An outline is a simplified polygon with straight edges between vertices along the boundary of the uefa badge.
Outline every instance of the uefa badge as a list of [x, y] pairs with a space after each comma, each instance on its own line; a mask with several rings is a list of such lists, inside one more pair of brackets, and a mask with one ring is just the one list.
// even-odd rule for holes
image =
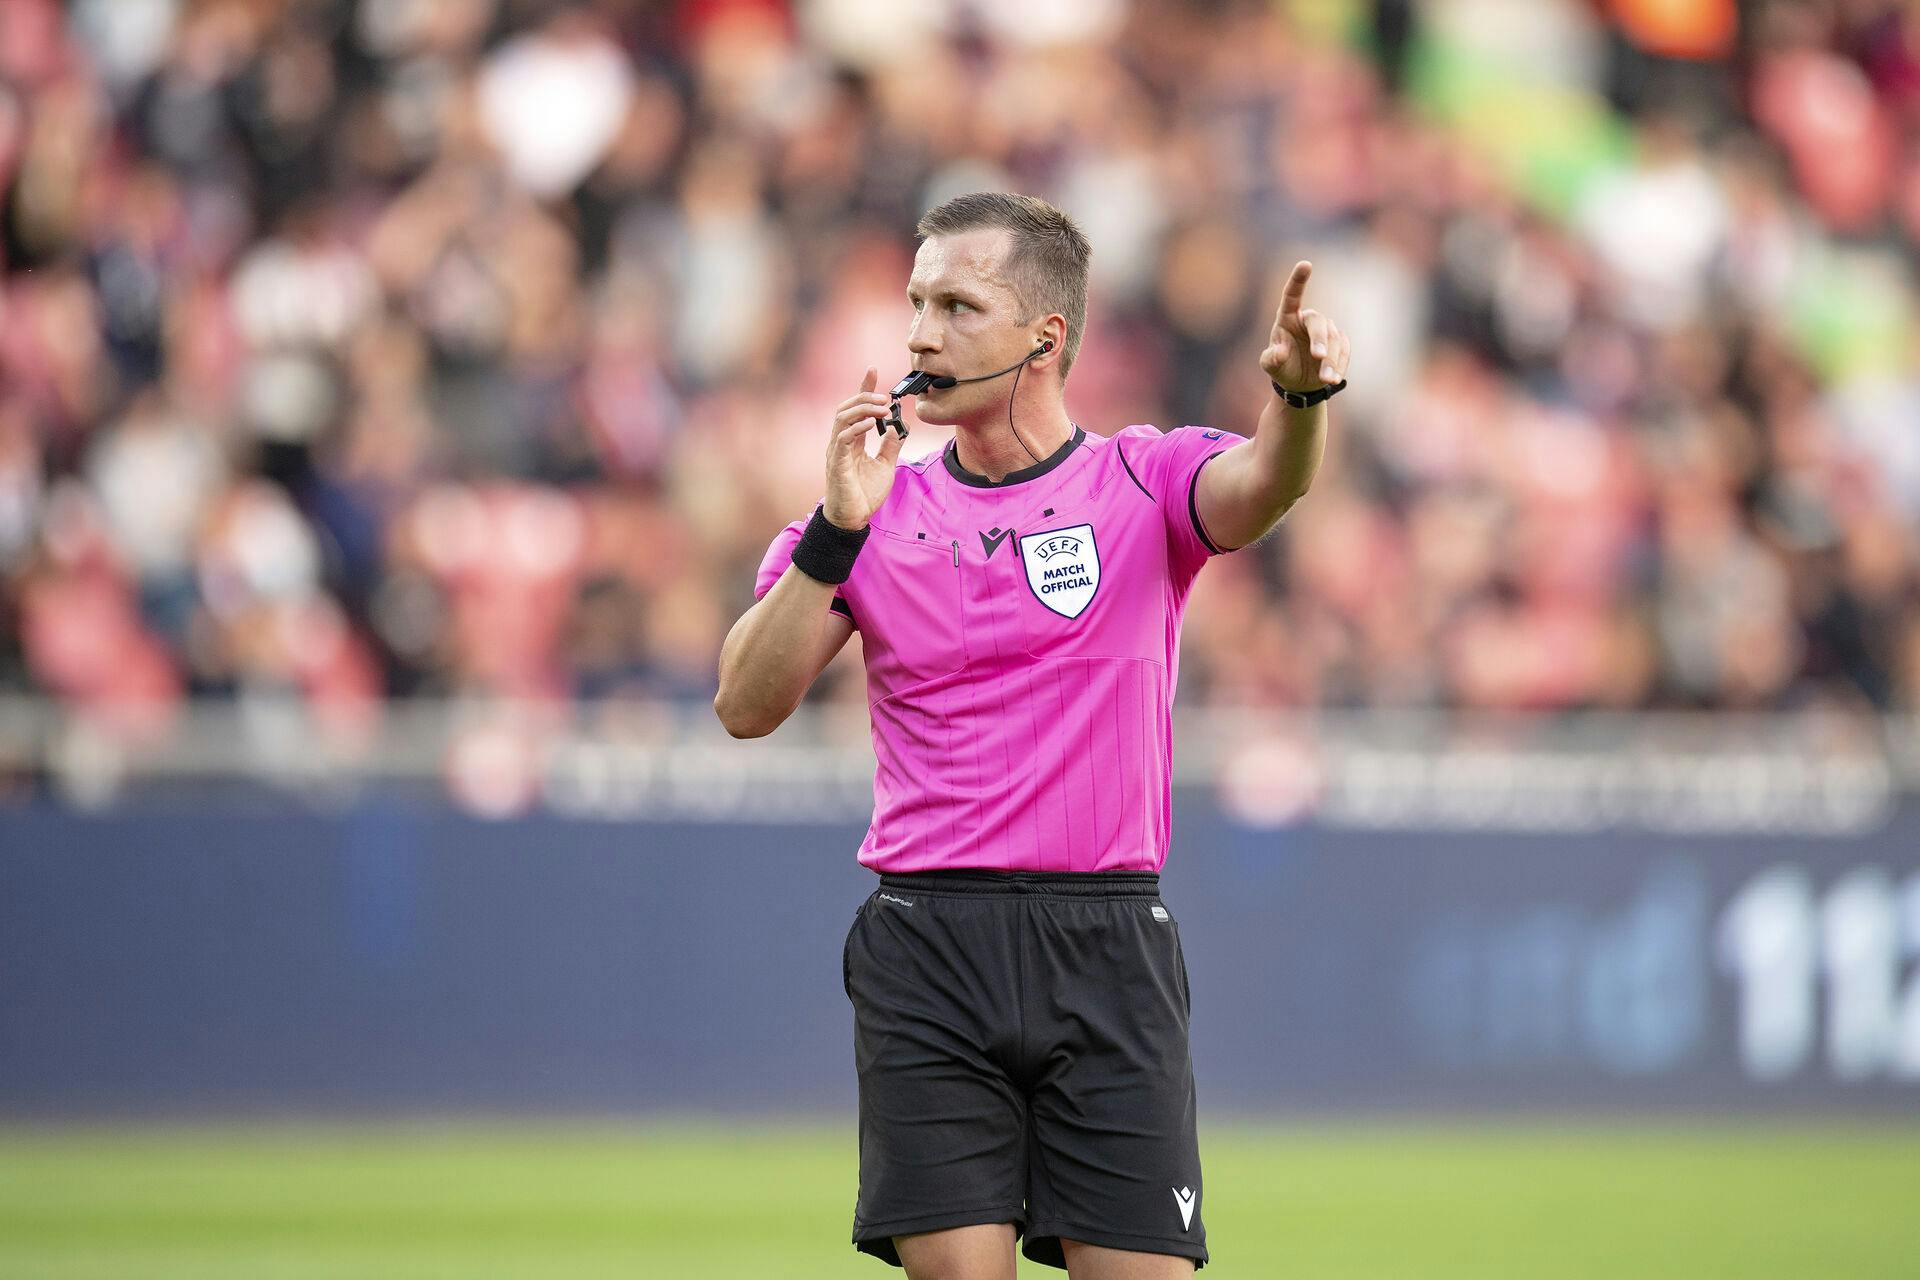
[[1029, 586], [1039, 601], [1051, 610], [1067, 618], [1078, 617], [1093, 599], [1100, 580], [1100, 563], [1091, 523], [1067, 528], [1021, 536], [1020, 550]]

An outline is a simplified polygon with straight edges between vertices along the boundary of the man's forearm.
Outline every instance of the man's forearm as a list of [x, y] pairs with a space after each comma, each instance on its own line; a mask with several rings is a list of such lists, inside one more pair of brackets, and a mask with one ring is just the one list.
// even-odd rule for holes
[[719, 686], [714, 705], [719, 718], [735, 736], [757, 736], [769, 732], [794, 711], [819, 669], [820, 632], [833, 624], [827, 604], [836, 589], [830, 584], [818, 582], [791, 565], [768, 593], [735, 623], [724, 642], [719, 662]]
[[1199, 509], [1220, 546], [1244, 546], [1266, 534], [1307, 491], [1319, 468], [1324, 451], [1328, 420], [1325, 399], [1345, 386], [1350, 345], [1346, 335], [1322, 312], [1302, 306], [1313, 264], [1305, 260], [1297, 262], [1285, 286], [1281, 304], [1259, 364], [1277, 393], [1319, 398], [1319, 403], [1297, 409], [1278, 397], [1267, 401], [1252, 441], [1232, 450], [1231, 465], [1218, 481], [1208, 482], [1207, 471], [1219, 470], [1225, 458], [1201, 472], [1201, 487], [1213, 491]]
[[[1272, 528], [1306, 492], [1318, 470], [1324, 452], [1329, 408], [1326, 401], [1305, 409], [1292, 408], [1275, 396], [1268, 402], [1251, 441], [1218, 459], [1201, 474], [1202, 485], [1221, 484], [1221, 502], [1203, 504], [1202, 513], [1209, 533], [1221, 547], [1238, 548], [1254, 542]], [[1207, 473], [1224, 468], [1216, 481]]]
[[1272, 493], [1281, 501], [1281, 514], [1307, 492], [1318, 470], [1324, 453], [1329, 411], [1328, 402], [1297, 410], [1274, 395], [1261, 415], [1253, 443], [1257, 471], [1269, 479]]

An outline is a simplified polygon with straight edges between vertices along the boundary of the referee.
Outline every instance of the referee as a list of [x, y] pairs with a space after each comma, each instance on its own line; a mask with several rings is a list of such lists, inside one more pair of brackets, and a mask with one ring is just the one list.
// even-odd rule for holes
[[1181, 620], [1191, 584], [1207, 558], [1258, 540], [1307, 490], [1323, 453], [1328, 397], [1344, 385], [1349, 342], [1327, 318], [1301, 306], [1311, 264], [1294, 267], [1260, 365], [1276, 390], [1251, 438], [1196, 426], [1089, 434], [1067, 417], [1062, 391], [1085, 329], [1089, 242], [1066, 214], [1030, 196], [977, 192], [928, 212], [908, 287], [912, 368], [934, 378], [915, 405], [921, 421], [957, 428], [942, 454], [906, 465], [873, 369], [837, 413], [827, 451], [824, 502], [776, 536], [757, 575], [757, 603], [733, 626], [722, 651], [716, 713], [735, 737], [761, 737], [778, 727], [855, 628], [862, 632], [876, 770], [873, 820], [858, 855], [881, 879], [848, 931], [842, 974], [855, 1011], [860, 1172], [852, 1242], [920, 1280], [1013, 1280], [1016, 1248], [1081, 1280], [1148, 1280], [1189, 1275], [1207, 1261], [1189, 1038], [1190, 999], [1177, 926], [1157, 892], [1169, 841], [1171, 722]]

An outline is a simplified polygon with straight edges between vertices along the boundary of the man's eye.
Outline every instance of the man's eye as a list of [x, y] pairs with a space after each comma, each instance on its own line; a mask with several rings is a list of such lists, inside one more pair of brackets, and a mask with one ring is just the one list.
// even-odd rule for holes
[[956, 311], [963, 309], [972, 310], [970, 303], [957, 299], [950, 299], [950, 308]]
[[917, 298], [911, 298], [910, 304], [915, 312], [921, 311], [924, 305], [922, 300]]

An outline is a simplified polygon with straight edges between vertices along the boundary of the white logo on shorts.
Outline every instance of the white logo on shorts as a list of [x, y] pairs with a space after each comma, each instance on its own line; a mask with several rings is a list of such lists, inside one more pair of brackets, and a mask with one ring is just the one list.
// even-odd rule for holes
[[1196, 1203], [1196, 1195], [1190, 1188], [1173, 1189], [1183, 1222], [1183, 1229], [1190, 1230], [1192, 1216]]
[[910, 900], [898, 897], [888, 893], [883, 892], [878, 894], [879, 899], [895, 903], [907, 907], [911, 907], [915, 904]]
[[1168, 922], [1170, 918], [1169, 914], [1162, 906], [1154, 905], [1151, 909], [1152, 917], [1159, 922]]

